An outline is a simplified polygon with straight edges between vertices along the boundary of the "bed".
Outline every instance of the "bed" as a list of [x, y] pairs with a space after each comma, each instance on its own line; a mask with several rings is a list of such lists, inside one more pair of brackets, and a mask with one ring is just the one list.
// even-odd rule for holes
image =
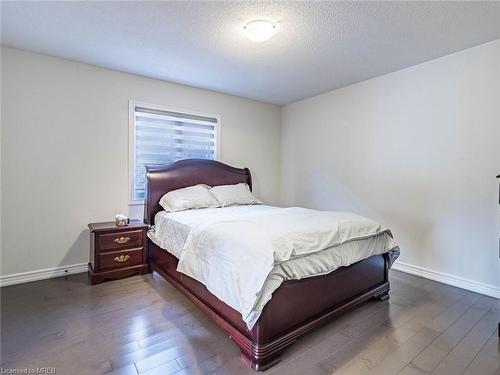
[[[225, 330], [240, 349], [244, 360], [256, 371], [264, 371], [279, 362], [280, 355], [300, 337], [315, 329], [336, 316], [372, 298], [383, 300], [388, 299], [390, 286], [388, 276], [389, 268], [399, 253], [397, 249], [381, 254], [374, 255], [323, 275], [296, 280], [286, 280], [272, 293], [272, 297], [263, 307], [250, 329], [247, 320], [242, 319], [242, 314], [212, 294], [204, 284], [178, 271], [179, 260], [172, 249], [164, 249], [148, 238], [148, 259], [150, 270], [155, 271], [161, 275], [211, 317], [217, 324]], [[163, 211], [159, 203], [160, 198], [167, 192], [199, 184], [214, 186], [247, 183], [251, 190], [252, 180], [250, 172], [247, 168], [238, 169], [216, 161], [192, 159], [185, 159], [164, 167], [147, 167], [147, 182], [144, 221], [150, 225], [154, 225], [155, 216]]]

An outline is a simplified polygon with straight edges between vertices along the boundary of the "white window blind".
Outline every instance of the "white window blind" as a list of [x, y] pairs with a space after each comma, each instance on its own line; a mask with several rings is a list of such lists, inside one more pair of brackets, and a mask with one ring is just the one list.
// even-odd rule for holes
[[147, 108], [139, 106], [134, 106], [134, 153], [133, 157], [134, 165], [132, 187], [132, 200], [137, 201], [145, 199], [145, 165], [152, 166], [166, 165], [178, 160], [188, 158], [217, 159], [217, 119], [215, 118]]

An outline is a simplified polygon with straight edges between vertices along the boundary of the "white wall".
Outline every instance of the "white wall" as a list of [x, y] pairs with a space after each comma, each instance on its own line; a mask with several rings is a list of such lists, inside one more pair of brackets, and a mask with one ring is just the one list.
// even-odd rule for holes
[[279, 201], [280, 141], [280, 107], [209, 91], [178, 85], [14, 49], [2, 47], [1, 66], [2, 79], [1, 104], [2, 141], [1, 148], [2, 185], [1, 208], [2, 240], [1, 274], [6, 275], [66, 265], [88, 262], [89, 248], [87, 222], [113, 220], [115, 213], [128, 211], [128, 99], [202, 112], [219, 114], [221, 118], [221, 160], [233, 166], [248, 167], [252, 171], [256, 195], [266, 202], [275, 203]]
[[500, 40], [286, 106], [282, 110], [282, 203], [323, 209], [348, 210], [370, 216], [388, 225], [393, 231], [401, 246], [401, 262], [468, 279], [499, 288], [500, 284], [498, 182], [495, 177], [500, 171]]

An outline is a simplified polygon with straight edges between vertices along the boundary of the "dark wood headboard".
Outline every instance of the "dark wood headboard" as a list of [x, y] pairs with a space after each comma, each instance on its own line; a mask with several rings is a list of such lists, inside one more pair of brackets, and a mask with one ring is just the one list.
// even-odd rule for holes
[[159, 204], [160, 198], [165, 194], [170, 191], [198, 184], [206, 184], [210, 186], [227, 185], [241, 183], [247, 183], [252, 190], [252, 184], [251, 175], [248, 168], [236, 168], [217, 161], [201, 159], [184, 159], [165, 166], [146, 167], [146, 190], [144, 220], [146, 224], [154, 224], [154, 216], [163, 209]]

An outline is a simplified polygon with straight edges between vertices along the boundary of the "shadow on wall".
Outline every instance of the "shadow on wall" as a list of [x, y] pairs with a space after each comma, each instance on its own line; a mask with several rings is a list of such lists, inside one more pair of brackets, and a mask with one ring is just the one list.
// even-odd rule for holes
[[[82, 263], [88, 264], [89, 260], [89, 256], [90, 252], [89, 246], [90, 242], [90, 233], [88, 228], [81, 231], [62, 259], [59, 264], [60, 267]], [[86, 278], [77, 278], [78, 282], [86, 283]], [[68, 272], [68, 270], [65, 271]]]
[[[304, 187], [296, 193], [295, 205], [322, 210], [349, 211], [375, 220], [390, 228], [404, 253], [404, 249], [414, 249], [413, 253], [418, 257], [426, 257], [426, 252], [422, 250], [431, 246], [435, 235], [436, 227], [431, 214], [435, 203], [432, 196], [427, 195], [426, 187], [417, 181], [405, 181], [399, 182], [387, 181], [387, 190], [383, 192], [374, 191], [370, 185], [370, 181], [361, 181], [362, 177], [355, 181], [342, 181], [323, 170], [311, 168], [304, 177], [310, 184], [300, 184]], [[417, 200], [418, 206], [417, 213], [408, 206], [414, 205]], [[426, 259], [418, 259], [422, 261]]]
[[310, 197], [312, 205], [318, 209], [330, 209], [340, 211], [344, 211], [348, 210], [353, 212], [370, 216], [374, 216], [374, 210], [366, 204], [366, 201], [359, 198], [357, 194], [346, 186], [330, 176], [318, 171], [313, 171], [309, 180], [313, 183], [307, 187], [309, 187], [308, 191], [305, 192], [306, 196]]

